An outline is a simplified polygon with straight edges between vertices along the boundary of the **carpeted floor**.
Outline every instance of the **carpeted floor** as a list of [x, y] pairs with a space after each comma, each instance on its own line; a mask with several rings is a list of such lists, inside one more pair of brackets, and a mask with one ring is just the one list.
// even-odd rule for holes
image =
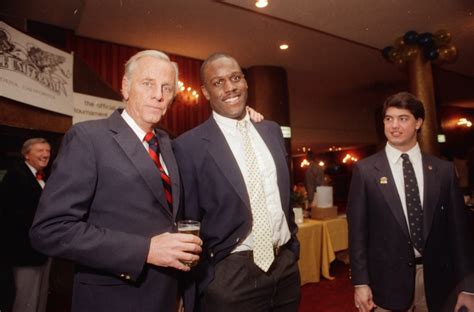
[[349, 266], [337, 260], [331, 264], [331, 275], [337, 277], [333, 280], [326, 280], [323, 277], [319, 283], [313, 283], [302, 286], [301, 291], [301, 302], [299, 312], [357, 312], [353, 302], [353, 289], [349, 277]]

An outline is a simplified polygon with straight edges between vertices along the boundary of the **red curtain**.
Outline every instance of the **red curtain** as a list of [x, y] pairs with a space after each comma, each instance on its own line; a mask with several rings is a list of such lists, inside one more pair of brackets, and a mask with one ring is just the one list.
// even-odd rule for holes
[[[211, 112], [210, 106], [203, 96], [200, 90], [200, 81], [199, 72], [202, 61], [185, 57], [173, 55], [169, 55], [172, 61], [176, 62], [179, 67], [179, 79], [183, 82], [186, 87], [190, 87], [198, 92], [199, 96], [197, 101], [188, 102], [178, 96], [161, 122], [160, 126], [167, 130], [172, 137], [180, 134], [198, 125], [206, 120], [210, 116]], [[67, 49], [74, 52], [76, 57], [81, 57], [111, 88], [120, 93], [121, 81], [124, 71], [124, 64], [130, 57], [142, 49], [76, 36], [72, 35], [68, 38]]]

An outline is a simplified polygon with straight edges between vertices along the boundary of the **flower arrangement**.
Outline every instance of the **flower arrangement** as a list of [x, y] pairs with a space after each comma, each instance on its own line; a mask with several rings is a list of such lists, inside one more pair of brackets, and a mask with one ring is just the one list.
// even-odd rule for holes
[[290, 195], [290, 200], [292, 207], [300, 207], [304, 209], [306, 205], [307, 195], [306, 189], [302, 183], [297, 183], [299, 184], [294, 185], [292, 191]]

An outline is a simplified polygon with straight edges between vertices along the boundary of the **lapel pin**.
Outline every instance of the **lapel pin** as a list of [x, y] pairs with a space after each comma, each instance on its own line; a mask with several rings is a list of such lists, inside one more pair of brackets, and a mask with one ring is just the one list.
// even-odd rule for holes
[[387, 184], [388, 180], [387, 177], [381, 177], [380, 180], [380, 184]]
[[428, 165], [428, 170], [432, 170], [434, 168], [430, 165]]

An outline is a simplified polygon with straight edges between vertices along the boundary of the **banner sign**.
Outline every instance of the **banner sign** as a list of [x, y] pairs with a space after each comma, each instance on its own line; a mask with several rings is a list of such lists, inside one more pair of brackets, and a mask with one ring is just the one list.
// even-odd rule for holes
[[0, 95], [20, 102], [67, 115], [72, 116], [73, 112], [73, 56], [33, 38], [15, 29], [0, 21]]
[[79, 93], [74, 93], [74, 105], [73, 124], [83, 121], [90, 120], [106, 118], [112, 114], [117, 108], [123, 108], [124, 104], [123, 102]]

